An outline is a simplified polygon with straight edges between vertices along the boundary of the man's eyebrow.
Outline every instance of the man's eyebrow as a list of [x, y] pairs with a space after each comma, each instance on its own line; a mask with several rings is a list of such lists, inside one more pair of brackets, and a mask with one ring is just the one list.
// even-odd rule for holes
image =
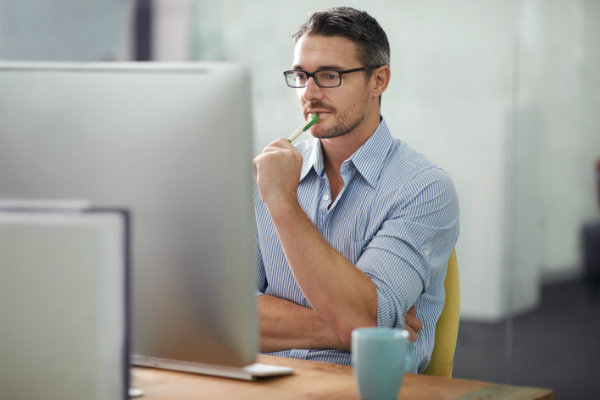
[[[319, 66], [315, 71], [322, 70], [344, 70], [344, 68], [338, 65], [321, 65], [323, 66]], [[294, 70], [301, 70], [305, 71], [301, 65], [297, 64], [296, 64], [292, 66], [293, 71]]]

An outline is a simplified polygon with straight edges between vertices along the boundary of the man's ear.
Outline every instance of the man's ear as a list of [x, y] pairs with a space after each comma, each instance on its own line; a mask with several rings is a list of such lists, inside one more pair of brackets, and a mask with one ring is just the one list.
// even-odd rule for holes
[[384, 65], [372, 71], [371, 79], [372, 85], [372, 91], [373, 97], [380, 97], [387, 88], [389, 84], [391, 77], [391, 70], [388, 65]]

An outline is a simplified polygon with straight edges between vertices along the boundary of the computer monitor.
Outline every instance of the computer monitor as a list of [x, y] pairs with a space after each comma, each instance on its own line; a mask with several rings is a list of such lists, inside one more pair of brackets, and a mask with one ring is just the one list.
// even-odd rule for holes
[[130, 210], [132, 221], [132, 273], [133, 353], [146, 362], [161, 367], [161, 360], [239, 366], [254, 362], [258, 349], [255, 236], [251, 166], [253, 131], [249, 70], [241, 65], [226, 63], [38, 63], [0, 62], [0, 199], [54, 200], [63, 199], [83, 199], [98, 207], [121, 207]]
[[7, 204], [0, 200], [0, 399], [124, 400], [128, 398], [129, 367], [128, 300], [129, 257], [127, 213], [122, 210], [107, 210], [91, 209], [84, 205], [64, 203], [25, 203]]

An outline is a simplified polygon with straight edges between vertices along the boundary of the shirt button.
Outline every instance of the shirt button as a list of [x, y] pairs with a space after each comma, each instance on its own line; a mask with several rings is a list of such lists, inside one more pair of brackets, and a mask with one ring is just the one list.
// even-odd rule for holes
[[330, 196], [328, 195], [324, 195], [323, 198], [324, 201], [328, 201], [330, 198]]

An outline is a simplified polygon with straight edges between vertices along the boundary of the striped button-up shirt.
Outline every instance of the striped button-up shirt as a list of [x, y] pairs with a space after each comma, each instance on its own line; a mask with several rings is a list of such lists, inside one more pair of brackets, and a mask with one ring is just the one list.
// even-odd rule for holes
[[[313, 139], [298, 143], [297, 150], [304, 156], [299, 186], [297, 192], [299, 204], [329, 244], [372, 279], [377, 289], [377, 327], [404, 327], [404, 314], [414, 305], [418, 306], [417, 316], [424, 325], [413, 348], [412, 372], [422, 372], [429, 362], [434, 342], [435, 325], [443, 308], [445, 295], [444, 284], [447, 262], [458, 238], [459, 213], [457, 195], [449, 175], [399, 139], [393, 138], [382, 118], [380, 125], [367, 141], [343, 164], [340, 171], [344, 182], [343, 188], [332, 203], [328, 179], [325, 172], [322, 152], [319, 140]], [[258, 244], [258, 291], [309, 307], [308, 302], [298, 286], [287, 262], [268, 211], [256, 192], [256, 209]], [[290, 357], [345, 364], [351, 364], [351, 352], [331, 349], [291, 349], [270, 354]]]

